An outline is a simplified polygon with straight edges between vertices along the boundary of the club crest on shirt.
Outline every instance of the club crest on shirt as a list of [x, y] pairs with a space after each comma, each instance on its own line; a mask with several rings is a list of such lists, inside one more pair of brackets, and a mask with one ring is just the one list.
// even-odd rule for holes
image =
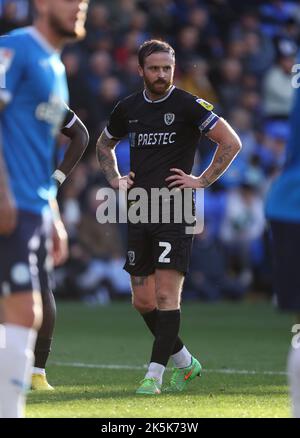
[[164, 118], [165, 124], [169, 126], [170, 125], [174, 122], [175, 118], [175, 114], [173, 113], [166, 113], [165, 115], [164, 113]]
[[129, 265], [134, 266], [135, 264], [135, 252], [133, 251], [128, 251], [128, 257]]

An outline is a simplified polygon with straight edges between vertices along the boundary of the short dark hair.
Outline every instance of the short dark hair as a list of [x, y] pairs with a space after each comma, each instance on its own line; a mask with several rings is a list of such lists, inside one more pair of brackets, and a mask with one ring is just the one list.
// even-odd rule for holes
[[144, 68], [144, 62], [146, 57], [150, 56], [151, 54], [159, 52], [163, 52], [170, 53], [170, 54], [175, 60], [175, 52], [171, 45], [164, 41], [156, 40], [152, 39], [154, 40], [149, 40], [144, 42], [139, 48], [138, 53], [138, 57], [139, 65]]

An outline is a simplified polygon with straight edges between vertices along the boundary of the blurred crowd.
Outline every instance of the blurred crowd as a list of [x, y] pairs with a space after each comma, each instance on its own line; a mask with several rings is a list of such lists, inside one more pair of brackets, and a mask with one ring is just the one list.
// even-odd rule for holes
[[[124, 97], [142, 88], [142, 83], [137, 71], [137, 49], [142, 42], [150, 38], [166, 39], [176, 49], [176, 85], [214, 104], [216, 113], [227, 119], [238, 133], [243, 143], [242, 151], [224, 176], [205, 192], [205, 228], [203, 233], [195, 236], [191, 268], [185, 284], [185, 296], [196, 299], [215, 300], [223, 298], [240, 299], [252, 291], [271, 294], [271, 256], [268, 250], [268, 227], [264, 218], [264, 198], [272, 179], [284, 163], [286, 142], [289, 131], [288, 118], [292, 101], [292, 67], [296, 62], [300, 24], [300, 1], [258, 1], [244, 2], [234, 0], [92, 0], [87, 23], [87, 34], [84, 40], [66, 47], [61, 57], [66, 67], [70, 93], [70, 105], [88, 127], [91, 137], [89, 149], [84, 159], [60, 191], [59, 200], [70, 237], [71, 257], [67, 264], [57, 271], [58, 292], [63, 296], [70, 296], [104, 304], [116, 297], [127, 297], [130, 291], [128, 275], [122, 269], [126, 248], [126, 226], [114, 224], [99, 225], [94, 216], [100, 201], [96, 200], [96, 191], [107, 184], [100, 173], [95, 156], [95, 144], [115, 104]], [[0, 0], [0, 34], [5, 33], [14, 28], [30, 23], [32, 11], [29, 0]], [[198, 149], [193, 174], [199, 174], [209, 164], [216, 146], [203, 137]], [[120, 143], [116, 150], [121, 174], [129, 172], [129, 146], [126, 139]], [[59, 138], [59, 153], [63, 152], [66, 140]]]

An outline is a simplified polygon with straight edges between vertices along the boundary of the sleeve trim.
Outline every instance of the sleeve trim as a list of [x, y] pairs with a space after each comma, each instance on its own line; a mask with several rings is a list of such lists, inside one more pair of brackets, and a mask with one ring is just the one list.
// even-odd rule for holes
[[115, 139], [119, 140], [120, 138], [114, 136], [110, 134], [110, 133], [107, 128], [106, 126], [104, 129], [104, 132], [109, 139]]
[[214, 128], [219, 119], [219, 118], [209, 127], [208, 131], [209, 131]]
[[64, 129], [68, 129], [72, 127], [76, 121], [77, 119], [77, 117], [75, 113], [73, 117], [71, 120], [68, 124], [64, 126]]
[[216, 123], [219, 119], [219, 118], [215, 113], [211, 113], [199, 126], [199, 129], [203, 132], [205, 133], [209, 131]]

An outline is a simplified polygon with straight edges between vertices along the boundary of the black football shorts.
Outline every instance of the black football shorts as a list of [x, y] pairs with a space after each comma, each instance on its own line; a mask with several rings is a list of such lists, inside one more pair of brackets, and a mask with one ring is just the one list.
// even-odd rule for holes
[[193, 234], [186, 234], [186, 225], [174, 223], [160, 224], [141, 224], [143, 223], [134, 224], [128, 223], [128, 246], [126, 262], [124, 268], [131, 276], [147, 276], [154, 273], [155, 269], [172, 269], [186, 274], [188, 271], [193, 238]]
[[10, 236], [0, 236], [0, 297], [20, 292], [29, 292], [36, 291], [45, 292], [52, 288], [53, 284], [52, 261], [51, 251], [52, 243], [52, 231], [51, 218], [25, 211], [18, 210], [17, 227]]

